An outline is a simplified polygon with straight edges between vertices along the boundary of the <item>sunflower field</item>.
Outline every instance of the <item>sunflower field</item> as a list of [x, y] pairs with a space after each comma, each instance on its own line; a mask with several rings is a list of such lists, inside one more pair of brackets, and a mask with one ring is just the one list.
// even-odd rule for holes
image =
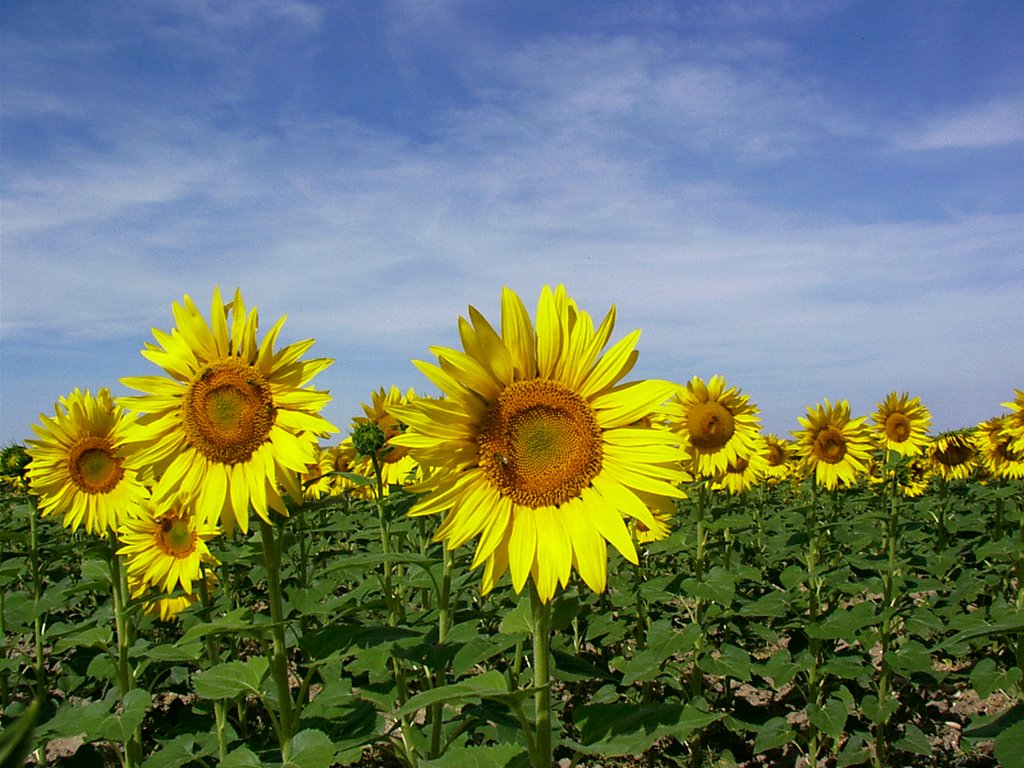
[[472, 307], [457, 323], [462, 348], [430, 347], [431, 361], [414, 361], [437, 397], [381, 387], [341, 429], [320, 415], [331, 396], [314, 382], [333, 362], [311, 356], [313, 340], [277, 346], [283, 318], [261, 335], [256, 310], [215, 290], [207, 313], [187, 297], [172, 306], [172, 330], [155, 329], [142, 351], [154, 375], [121, 379], [131, 396], [75, 389], [31, 427], [35, 437], [3, 450], [0, 547], [0, 766], [249, 767], [566, 768], [573, 766], [1024, 766], [1024, 390], [985, 423], [934, 435], [927, 406], [907, 393], [889, 392], [871, 415], [855, 416], [843, 399], [810, 405], [789, 437], [763, 433], [757, 405], [720, 376], [681, 382], [630, 379], [640, 332], [614, 340], [615, 310], [596, 321], [559, 287], [543, 289], [533, 313], [506, 288], [496, 326]]

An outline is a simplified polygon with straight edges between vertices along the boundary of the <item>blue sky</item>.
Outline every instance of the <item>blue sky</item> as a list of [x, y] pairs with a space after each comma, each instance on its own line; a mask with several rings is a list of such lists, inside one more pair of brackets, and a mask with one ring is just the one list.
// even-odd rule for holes
[[908, 390], [932, 409], [936, 430], [968, 426], [998, 413], [1024, 381], [1020, 344], [1024, 269], [1024, 5], [1019, 2], [622, 2], [198, 0], [51, 1], [0, 4], [0, 388], [0, 441], [30, 438], [30, 425], [73, 387], [122, 389], [119, 378], [159, 372], [138, 354], [154, 327], [171, 328], [171, 304], [187, 294], [206, 307], [215, 284], [259, 307], [263, 329], [287, 313], [283, 340], [316, 337], [315, 353], [338, 361], [315, 381], [335, 396], [326, 414], [343, 432], [380, 385], [432, 391], [410, 359], [430, 359], [428, 345], [457, 345], [456, 319], [471, 303], [496, 321], [501, 285], [510, 285], [532, 306], [542, 285], [560, 283], [595, 317], [618, 305], [617, 337], [642, 328], [637, 376], [683, 380], [720, 373], [759, 404], [766, 430], [788, 434], [809, 404], [844, 398], [863, 416], [891, 390]]

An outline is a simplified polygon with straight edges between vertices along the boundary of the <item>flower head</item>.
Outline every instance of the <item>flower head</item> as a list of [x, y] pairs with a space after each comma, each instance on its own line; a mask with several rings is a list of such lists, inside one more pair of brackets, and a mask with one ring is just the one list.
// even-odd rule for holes
[[911, 398], [908, 393], [898, 393], [894, 391], [889, 393], [882, 402], [878, 403], [873, 418], [876, 425], [876, 434], [882, 447], [905, 456], [912, 456], [922, 453], [929, 444], [928, 431], [932, 419], [927, 408], [922, 405], [918, 397]]
[[1004, 415], [991, 418], [977, 427], [975, 443], [978, 447], [980, 460], [986, 472], [993, 477], [1009, 479], [1024, 479], [1024, 455], [1015, 449], [1015, 440], [1009, 429], [1010, 415]]
[[946, 480], [967, 479], [977, 466], [978, 451], [973, 430], [958, 430], [945, 432], [937, 436], [929, 447], [928, 458], [934, 472]]
[[694, 459], [696, 473], [710, 478], [725, 472], [730, 463], [736, 466], [741, 458], [746, 458], [757, 451], [760, 425], [757, 407], [749, 403], [749, 397], [735, 387], [727, 387], [724, 377], [715, 375], [706, 383], [696, 376], [677, 392], [677, 396], [668, 407], [672, 427], [681, 435]]
[[133, 594], [138, 597], [148, 586], [170, 593], [179, 587], [187, 594], [192, 594], [192, 584], [202, 578], [202, 564], [218, 564], [205, 543], [219, 534], [218, 528], [197, 518], [186, 506], [178, 504], [159, 509], [150, 503], [143, 503], [134, 515], [125, 516], [118, 530], [118, 537], [122, 545], [116, 553], [125, 557], [128, 576], [134, 587]]
[[258, 316], [255, 309], [247, 310], [239, 291], [228, 305], [222, 302], [219, 290], [214, 290], [209, 324], [189, 296], [172, 308], [177, 325], [169, 334], [153, 328], [156, 344], [147, 344], [142, 355], [164, 369], [168, 375], [123, 378], [124, 385], [147, 394], [122, 398], [119, 402], [141, 413], [133, 440], [138, 442], [146, 460], [153, 463], [159, 476], [152, 494], [158, 506], [183, 492], [194, 497], [197, 513], [204, 523], [221, 523], [229, 532], [236, 524], [246, 533], [251, 509], [268, 522], [270, 508], [285, 516], [289, 513], [278, 490], [281, 486], [296, 500], [303, 498], [298, 478], [316, 459], [317, 438], [338, 431], [318, 413], [330, 400], [329, 394], [307, 387], [312, 378], [333, 362], [327, 359], [302, 360], [314, 341], [300, 341], [275, 351], [274, 346], [285, 318], [281, 318], [259, 343], [257, 339]]
[[27, 475], [31, 491], [39, 497], [40, 510], [44, 515], [63, 514], [63, 525], [75, 531], [81, 525], [91, 534], [102, 536], [115, 530], [122, 515], [149, 495], [140, 477], [142, 461], [129, 450], [125, 439], [135, 417], [111, 401], [108, 388], [101, 388], [96, 397], [77, 389], [55, 403], [55, 417], [39, 416], [42, 423], [32, 426], [39, 439], [27, 440], [29, 460]]
[[463, 350], [433, 347], [439, 364], [415, 363], [444, 394], [444, 399], [420, 399], [389, 410], [409, 428], [391, 442], [406, 447], [425, 470], [426, 479], [411, 489], [426, 494], [410, 512], [414, 515], [446, 513], [435, 537], [454, 548], [478, 537], [473, 566], [483, 566], [482, 592], [490, 591], [507, 569], [518, 592], [531, 577], [541, 599], [549, 602], [559, 585], [566, 586], [574, 569], [595, 592], [606, 588], [607, 541], [634, 564], [638, 557], [625, 520], [632, 517], [651, 530], [657, 525], [648, 503], [653, 498], [683, 496], [676, 486], [684, 477], [678, 440], [669, 430], [632, 426], [644, 416], [658, 411], [677, 386], [665, 381], [621, 382], [635, 363], [638, 330], [605, 350], [614, 326], [614, 307], [597, 327], [560, 286], [542, 290], [534, 323], [519, 297], [507, 288], [503, 290], [500, 334], [473, 306], [459, 324]]
[[842, 484], [853, 485], [859, 476], [866, 472], [871, 450], [870, 438], [865, 425], [865, 417], [851, 418], [849, 403], [843, 399], [833, 404], [827, 399], [823, 403], [807, 409], [807, 416], [797, 418], [803, 429], [793, 433], [796, 440], [796, 449], [806, 466], [814, 470], [816, 483], [830, 490]]

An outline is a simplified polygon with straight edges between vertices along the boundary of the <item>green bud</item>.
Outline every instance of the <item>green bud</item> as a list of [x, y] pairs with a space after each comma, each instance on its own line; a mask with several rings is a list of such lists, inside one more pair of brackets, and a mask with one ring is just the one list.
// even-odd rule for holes
[[383, 430], [378, 424], [367, 422], [359, 425], [354, 431], [352, 437], [352, 441], [353, 445], [359, 454], [365, 456], [376, 456], [384, 446], [386, 442], [385, 434]]

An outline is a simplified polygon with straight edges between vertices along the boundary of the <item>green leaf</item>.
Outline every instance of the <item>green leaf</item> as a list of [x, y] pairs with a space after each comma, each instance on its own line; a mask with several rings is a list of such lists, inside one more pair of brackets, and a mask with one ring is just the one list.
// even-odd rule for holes
[[1019, 722], [1002, 731], [994, 740], [994, 754], [1002, 768], [1022, 768], [1024, 764], [1024, 722]]
[[526, 750], [521, 745], [503, 743], [493, 745], [453, 747], [449, 749], [438, 759], [418, 761], [421, 768], [521, 768], [526, 768], [529, 764]]
[[707, 655], [700, 659], [700, 668], [709, 675], [720, 677], [732, 677], [742, 681], [750, 680], [751, 670], [751, 660], [748, 652], [734, 645], [724, 644], [719, 648], [718, 656]]
[[195, 734], [190, 733], [180, 735], [162, 744], [159, 750], [155, 752], [142, 764], [142, 768], [179, 768], [200, 758], [217, 754], [217, 747], [216, 736], [212, 733]]
[[264, 768], [264, 764], [256, 754], [246, 746], [242, 745], [234, 749], [226, 755], [225, 759], [221, 762], [219, 768]]
[[906, 723], [904, 731], [904, 735], [896, 742], [895, 746], [903, 751], [924, 756], [932, 756], [932, 747], [928, 738], [921, 729], [912, 723]]
[[306, 729], [296, 734], [292, 740], [292, 752], [288, 761], [282, 764], [282, 768], [330, 768], [333, 762], [335, 750], [330, 738], [320, 730], [312, 729]]
[[660, 703], [638, 706], [624, 703], [587, 704], [576, 711], [575, 722], [580, 731], [580, 743], [571, 745], [580, 752], [606, 756], [639, 755], [646, 751], [658, 740], [668, 735], [682, 742], [695, 732], [724, 717], [724, 713], [712, 713], [698, 709], [692, 705]]
[[532, 617], [530, 600], [528, 596], [523, 596], [513, 610], [505, 614], [499, 626], [499, 633], [516, 636], [523, 635], [528, 636], [532, 634]]
[[1006, 670], [1000, 670], [992, 658], [984, 658], [975, 664], [970, 676], [972, 686], [982, 699], [986, 698], [993, 692], [997, 690], [1011, 690], [1022, 679], [1022, 670], [1018, 667], [1012, 667]]
[[822, 707], [812, 703], [807, 706], [807, 714], [810, 722], [822, 732], [832, 739], [838, 741], [844, 731], [848, 714], [846, 704], [837, 698], [830, 698]]
[[106, 650], [112, 646], [112, 632], [110, 628], [105, 626], [98, 626], [70, 633], [61, 638], [54, 646], [54, 653], [58, 654], [75, 647], [94, 647]]
[[758, 728], [754, 746], [755, 754], [778, 748], [790, 743], [796, 738], [796, 733], [784, 717], [775, 717], [770, 719]]
[[235, 634], [241, 632], [253, 630], [252, 613], [251, 609], [243, 607], [230, 612], [209, 622], [204, 622], [190, 628], [177, 642], [177, 646], [184, 646], [212, 634]]
[[208, 670], [197, 672], [193, 680], [194, 690], [199, 697], [209, 699], [230, 699], [243, 694], [261, 695], [261, 683], [268, 670], [269, 662], [265, 657], [257, 656], [244, 661], [232, 661], [221, 663]]
[[147, 691], [140, 689], [132, 689], [126, 694], [121, 704], [120, 711], [115, 711], [107, 716], [99, 725], [97, 729], [88, 735], [96, 735], [103, 739], [126, 744], [131, 738], [135, 730], [140, 727], [152, 701], [152, 697]]
[[393, 716], [398, 717], [412, 714], [435, 703], [446, 703], [461, 702], [486, 698], [506, 698], [517, 692], [510, 692], [504, 676], [498, 670], [491, 670], [462, 682], [426, 690], [410, 698]]
[[33, 745], [33, 733], [41, 706], [39, 699], [35, 699], [20, 716], [17, 721], [0, 732], [0, 766], [19, 766], [23, 764]]

